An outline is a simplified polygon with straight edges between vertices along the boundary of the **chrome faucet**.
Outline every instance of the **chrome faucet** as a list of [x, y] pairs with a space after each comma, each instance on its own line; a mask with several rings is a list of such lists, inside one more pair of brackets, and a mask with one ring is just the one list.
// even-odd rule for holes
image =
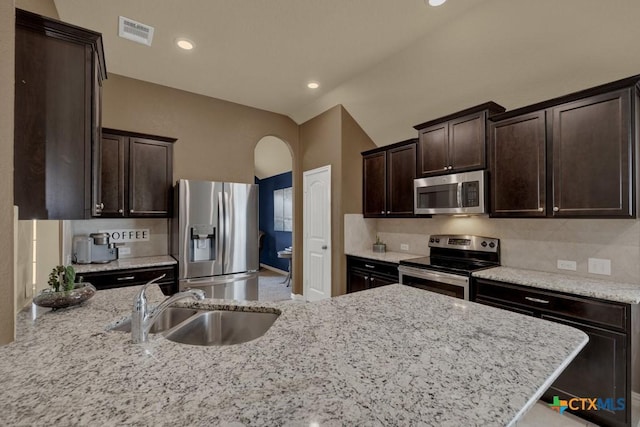
[[148, 286], [165, 277], [164, 274], [146, 283], [134, 299], [133, 308], [131, 318], [131, 325], [132, 339], [133, 343], [142, 343], [147, 341], [149, 330], [159, 315], [172, 304], [180, 300], [187, 298], [193, 298], [197, 300], [201, 300], [205, 298], [204, 291], [197, 289], [187, 289], [170, 296], [153, 309], [149, 310], [145, 292]]

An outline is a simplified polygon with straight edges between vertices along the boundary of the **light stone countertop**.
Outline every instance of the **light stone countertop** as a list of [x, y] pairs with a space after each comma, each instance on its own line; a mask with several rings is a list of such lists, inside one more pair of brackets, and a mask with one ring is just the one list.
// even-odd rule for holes
[[[132, 301], [140, 286], [100, 291], [83, 306], [54, 312], [40, 309], [18, 313], [16, 342], [0, 347], [0, 425], [48, 426], [53, 425], [109, 426], [122, 425], [249, 425], [324, 426], [351, 425], [498, 426], [513, 425], [528, 410], [587, 342], [586, 334], [567, 326], [396, 284], [311, 303], [282, 302], [275, 303], [208, 300], [180, 305], [216, 308], [219, 304], [235, 305], [237, 309], [280, 310], [280, 316], [266, 334], [253, 341], [232, 346], [204, 347], [176, 344], [154, 334], [146, 344], [132, 345], [129, 334], [104, 329], [129, 314]], [[149, 301], [157, 302], [164, 298], [157, 285], [149, 287]]]
[[72, 264], [77, 274], [83, 273], [108, 271], [124, 269], [129, 269], [149, 267], [153, 267], [177, 264], [177, 261], [172, 257], [168, 255], [164, 255], [160, 256], [139, 257], [129, 258], [122, 258], [103, 264]]
[[414, 258], [424, 257], [425, 255], [414, 254], [405, 252], [386, 252], [382, 253], [374, 252], [371, 250], [353, 250], [345, 254], [351, 256], [355, 256], [374, 260], [383, 261], [394, 263], [398, 263], [402, 260]]
[[472, 272], [473, 277], [499, 281], [537, 288], [596, 298], [611, 301], [633, 304], [640, 304], [640, 284], [621, 283], [561, 274], [506, 267], [497, 267], [489, 269]]

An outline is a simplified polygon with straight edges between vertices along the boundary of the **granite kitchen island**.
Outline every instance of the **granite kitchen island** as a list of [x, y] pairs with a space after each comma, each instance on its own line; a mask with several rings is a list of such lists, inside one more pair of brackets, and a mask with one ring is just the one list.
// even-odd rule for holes
[[[54, 312], [40, 309], [19, 313], [16, 342], [0, 348], [0, 425], [293, 425], [381, 425], [494, 426], [513, 425], [533, 404], [586, 343], [587, 336], [574, 328], [400, 285], [391, 285], [313, 303], [237, 303], [212, 300], [178, 305], [215, 308], [228, 303], [240, 310], [257, 310], [262, 307], [282, 313], [265, 335], [253, 341], [232, 346], [206, 347], [177, 344], [155, 334], [144, 344], [132, 345], [130, 334], [106, 329], [129, 315], [133, 298], [139, 287], [101, 291], [83, 306]], [[159, 301], [164, 297], [155, 285], [149, 294], [151, 301]]]

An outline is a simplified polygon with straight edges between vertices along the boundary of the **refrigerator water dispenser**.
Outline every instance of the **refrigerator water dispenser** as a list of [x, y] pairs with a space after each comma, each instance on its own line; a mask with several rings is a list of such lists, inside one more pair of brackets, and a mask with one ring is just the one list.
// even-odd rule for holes
[[190, 247], [191, 251], [190, 262], [211, 261], [216, 259], [215, 226], [211, 225], [196, 225], [191, 227], [191, 243]]

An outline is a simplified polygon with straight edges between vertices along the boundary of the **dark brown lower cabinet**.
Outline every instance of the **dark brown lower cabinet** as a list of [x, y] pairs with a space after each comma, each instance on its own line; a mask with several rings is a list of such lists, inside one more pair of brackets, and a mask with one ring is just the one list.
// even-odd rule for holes
[[347, 293], [354, 292], [391, 284], [398, 283], [399, 279], [398, 270], [398, 264], [373, 260], [351, 256], [347, 256]]
[[177, 274], [177, 264], [165, 266], [114, 270], [97, 272], [83, 273], [77, 273], [77, 276], [82, 276], [84, 282], [89, 282], [99, 290], [143, 285], [149, 281], [155, 279], [165, 273], [164, 278], [157, 282], [161, 289], [165, 295], [172, 295], [178, 291]]
[[[589, 398], [612, 399], [610, 408], [601, 408], [597, 410], [583, 410], [573, 411], [578, 416], [603, 426], [631, 426], [631, 377], [632, 367], [631, 363], [632, 305], [530, 288], [512, 284], [482, 279], [474, 279], [473, 300], [476, 302], [564, 324], [583, 331], [589, 336], [589, 342], [544, 394], [543, 399], [550, 402], [557, 396], [564, 401], [574, 398]], [[624, 409], [618, 409], [619, 399], [624, 399]]]

